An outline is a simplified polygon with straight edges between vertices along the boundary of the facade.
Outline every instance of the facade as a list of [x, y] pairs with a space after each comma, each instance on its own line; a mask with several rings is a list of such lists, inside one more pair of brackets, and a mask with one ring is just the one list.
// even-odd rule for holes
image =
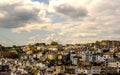
[[113, 67], [120, 68], [120, 62], [118, 61], [110, 61], [112, 62], [108, 62], [108, 67]]
[[92, 66], [91, 69], [91, 73], [94, 74], [100, 74], [101, 72], [101, 67], [99, 66]]

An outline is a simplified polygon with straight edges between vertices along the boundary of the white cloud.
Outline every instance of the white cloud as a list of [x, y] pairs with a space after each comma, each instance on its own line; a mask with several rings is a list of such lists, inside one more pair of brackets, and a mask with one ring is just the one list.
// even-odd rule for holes
[[2, 13], [0, 13], [0, 18], [4, 18], [6, 16]]
[[50, 43], [52, 41], [58, 41], [59, 43], [59, 39], [55, 33], [51, 33], [53, 34], [48, 35], [47, 34], [45, 38], [41, 38], [41, 36], [39, 35], [37, 35], [29, 37], [29, 38], [28, 41], [29, 39], [28, 44], [33, 44], [39, 42], [44, 43], [42, 42], [46, 43]]
[[23, 27], [14, 28], [13, 27], [12, 32], [21, 33], [31, 32], [33, 30], [43, 30], [53, 32], [58, 29], [62, 29], [60, 28], [64, 27], [62, 23], [54, 23], [56, 24], [48, 23], [41, 23], [43, 24], [35, 23], [29, 23], [31, 24], [27, 24]]

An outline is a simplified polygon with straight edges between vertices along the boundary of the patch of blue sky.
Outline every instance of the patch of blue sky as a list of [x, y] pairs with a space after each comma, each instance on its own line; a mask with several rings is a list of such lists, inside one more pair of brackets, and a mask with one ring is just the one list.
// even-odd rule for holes
[[54, 16], [52, 19], [54, 24], [55, 23], [61, 23], [66, 21], [66, 18], [63, 18], [59, 16]]
[[27, 34], [27, 35], [32, 36], [39, 36], [41, 38], [45, 38], [47, 36], [45, 35], [51, 34], [51, 32], [44, 30], [33, 30], [32, 32], [28, 33]]
[[31, 0], [34, 2], [35, 1], [42, 2], [46, 4], [49, 4], [49, 1], [47, 0]]
[[56, 14], [52, 13], [46, 12], [47, 16], [48, 17], [52, 19], [53, 21], [53, 23], [61, 23], [66, 21], [66, 18]]

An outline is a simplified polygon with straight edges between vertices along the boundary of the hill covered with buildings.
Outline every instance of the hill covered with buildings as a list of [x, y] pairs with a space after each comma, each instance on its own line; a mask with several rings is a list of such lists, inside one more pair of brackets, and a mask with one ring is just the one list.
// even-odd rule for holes
[[[52, 41], [51, 44], [39, 43], [26, 45], [20, 46], [6, 47], [0, 45], [0, 58], [1, 56], [0, 62], [1, 66], [4, 65], [8, 65], [9, 67], [9, 69], [8, 69], [11, 73], [15, 73], [12, 75], [19, 73], [23, 73], [27, 74], [29, 73], [35, 75], [49, 74], [54, 75], [63, 74], [61, 75], [70, 74], [110, 74], [119, 74], [120, 72], [120, 41], [110, 40], [104, 40], [100, 41], [97, 41], [93, 43], [79, 44], [68, 44], [64, 45], [57, 43], [59, 42]], [[2, 67], [0, 71], [4, 71], [2, 69]], [[12, 69], [13, 68], [15, 69]]]

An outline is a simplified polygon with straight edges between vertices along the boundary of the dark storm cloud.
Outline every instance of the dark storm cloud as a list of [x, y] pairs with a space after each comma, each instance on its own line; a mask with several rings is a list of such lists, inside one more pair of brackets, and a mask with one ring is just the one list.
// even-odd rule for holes
[[[12, 3], [14, 4], [4, 4], [0, 5], [0, 13], [4, 15], [4, 17], [0, 18], [0, 27], [5, 28], [15, 28], [24, 26], [28, 23], [35, 22], [40, 22], [40, 23], [44, 22], [43, 17], [44, 16], [38, 16], [39, 14], [39, 12], [43, 11], [40, 7], [36, 7], [32, 4], [27, 3], [29, 4], [16, 3]], [[44, 11], [43, 13], [45, 13]]]

